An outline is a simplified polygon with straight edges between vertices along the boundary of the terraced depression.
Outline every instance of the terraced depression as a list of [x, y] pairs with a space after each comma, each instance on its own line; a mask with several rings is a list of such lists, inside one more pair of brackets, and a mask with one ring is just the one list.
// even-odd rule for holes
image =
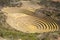
[[[43, 33], [43, 32], [53, 32], [53, 31], [58, 31], [59, 29], [58, 25], [55, 22], [49, 19], [49, 21], [45, 19], [42, 18], [39, 18], [34, 16], [32, 16], [34, 14], [33, 12], [35, 12], [33, 10], [35, 10], [35, 9], [31, 8], [32, 10], [29, 9], [29, 11], [27, 11], [26, 9], [23, 8], [17, 8], [17, 7], [7, 7], [7, 8], [2, 9], [2, 11], [6, 12], [4, 14], [7, 16], [6, 22], [9, 24], [12, 28], [15, 28], [15, 29], [26, 33]], [[31, 11], [32, 11], [32, 12]], [[28, 15], [29, 14], [29, 15]]]

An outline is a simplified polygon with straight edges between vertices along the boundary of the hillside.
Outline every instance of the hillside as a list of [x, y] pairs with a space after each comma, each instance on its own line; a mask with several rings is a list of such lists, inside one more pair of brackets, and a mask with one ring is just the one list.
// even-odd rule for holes
[[0, 39], [4, 40], [2, 39], [11, 40], [21, 40], [19, 39], [24, 40], [60, 40], [60, 9], [59, 11], [60, 7], [59, 4], [60, 4], [58, 1], [57, 4], [55, 0], [53, 1], [45, 1], [39, 2], [37, 1], [36, 3], [36, 0], [35, 1], [33, 0], [31, 1], [17, 1], [7, 5], [3, 7], [1, 6], [2, 7], [0, 11], [0, 20], [1, 18], [0, 23], [0, 34], [1, 38]]

